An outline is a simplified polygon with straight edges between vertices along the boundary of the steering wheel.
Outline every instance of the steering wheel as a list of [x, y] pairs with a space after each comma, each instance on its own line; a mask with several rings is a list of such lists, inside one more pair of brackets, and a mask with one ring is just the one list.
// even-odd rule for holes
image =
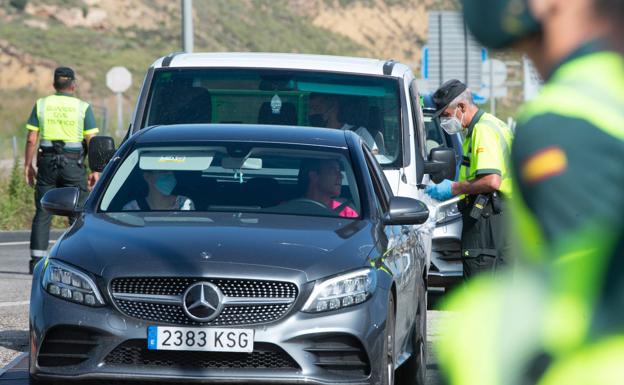
[[316, 206], [320, 207], [327, 210], [331, 210], [331, 209], [322, 203], [312, 199], [304, 198], [299, 198], [289, 201], [292, 203], [301, 203], [312, 204]]

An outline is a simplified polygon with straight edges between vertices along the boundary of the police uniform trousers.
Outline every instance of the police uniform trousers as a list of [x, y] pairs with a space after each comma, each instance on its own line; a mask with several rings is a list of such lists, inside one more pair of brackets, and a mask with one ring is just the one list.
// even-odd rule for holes
[[509, 263], [508, 259], [510, 248], [509, 242], [510, 238], [507, 229], [507, 205], [504, 199], [500, 198], [495, 211], [491, 198], [477, 220], [470, 215], [474, 197], [470, 196], [462, 201], [460, 205], [463, 220], [462, 239], [462, 260], [465, 279], [486, 272], [494, 273], [499, 268]]
[[32, 228], [30, 240], [31, 257], [45, 257], [49, 242], [49, 233], [52, 215], [43, 209], [40, 202], [45, 193], [53, 188], [62, 187], [78, 187], [80, 190], [80, 197], [79, 204], [82, 204], [88, 195], [86, 177], [86, 171], [82, 154], [78, 152], [71, 153], [65, 152], [43, 151], [40, 149], [38, 153], [37, 162], [38, 169], [37, 174], [35, 192], [35, 198], [36, 212], [32, 224]]

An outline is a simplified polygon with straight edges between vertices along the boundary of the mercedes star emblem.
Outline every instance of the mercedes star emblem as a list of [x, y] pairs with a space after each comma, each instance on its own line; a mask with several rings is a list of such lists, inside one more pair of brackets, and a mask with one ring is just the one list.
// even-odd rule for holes
[[209, 322], [219, 315], [223, 307], [223, 294], [217, 286], [208, 282], [197, 282], [187, 288], [183, 295], [183, 309], [188, 316], [192, 319], [199, 322]]

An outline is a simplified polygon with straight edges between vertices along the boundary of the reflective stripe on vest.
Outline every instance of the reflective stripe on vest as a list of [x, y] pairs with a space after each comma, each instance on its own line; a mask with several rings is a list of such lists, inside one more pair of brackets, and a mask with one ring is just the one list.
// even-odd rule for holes
[[53, 95], [37, 100], [37, 113], [42, 140], [62, 140], [68, 142], [82, 142], [83, 138], [84, 122], [86, 111], [88, 108], [88, 104], [74, 97], [62, 95]]

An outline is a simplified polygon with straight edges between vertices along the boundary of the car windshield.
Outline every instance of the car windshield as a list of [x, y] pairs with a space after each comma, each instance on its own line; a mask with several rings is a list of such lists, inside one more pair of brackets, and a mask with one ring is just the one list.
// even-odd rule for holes
[[401, 146], [399, 80], [381, 77], [320, 72], [255, 69], [160, 69], [155, 72], [150, 94], [144, 126], [167, 124], [198, 123], [232, 123], [327, 127], [352, 130], [361, 136], [382, 165], [391, 165], [399, 158]]
[[343, 149], [328, 150], [304, 149], [300, 146], [270, 145], [258, 145], [224, 143], [220, 145], [200, 147], [153, 147], [135, 149], [119, 166], [107, 186], [100, 204], [100, 210], [104, 212], [151, 212], [155, 211], [186, 212], [196, 211], [213, 212], [244, 212], [358, 218], [361, 210], [357, 184], [348, 156]]

